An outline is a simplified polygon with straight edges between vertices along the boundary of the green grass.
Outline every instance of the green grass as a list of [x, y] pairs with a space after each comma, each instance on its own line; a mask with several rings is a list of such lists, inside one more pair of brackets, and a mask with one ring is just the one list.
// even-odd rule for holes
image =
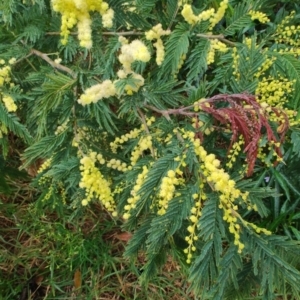
[[[50, 210], [46, 205], [42, 206], [35, 203], [37, 196], [36, 191], [25, 182], [15, 181], [9, 183], [13, 192], [8, 196], [1, 198], [0, 204], [0, 299], [91, 299], [131, 299], [147, 299], [151, 300], [168, 299], [194, 299], [193, 295], [187, 294], [188, 284], [184, 279], [179, 266], [171, 259], [166, 265], [164, 270], [151, 282], [147, 288], [140, 285], [138, 279], [138, 274], [144, 263], [142, 255], [134, 264], [123, 257], [126, 237], [120, 230], [121, 223], [117, 224], [101, 208], [97, 203], [86, 209], [73, 209], [61, 204]], [[74, 281], [75, 272], [77, 276], [76, 285]]]

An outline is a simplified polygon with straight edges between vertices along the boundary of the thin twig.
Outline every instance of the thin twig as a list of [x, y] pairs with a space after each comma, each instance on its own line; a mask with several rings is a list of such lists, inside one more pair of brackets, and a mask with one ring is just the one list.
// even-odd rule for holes
[[71, 69], [56, 62], [49, 58], [47, 54], [39, 51], [35, 49], [31, 49], [30, 53], [31, 53], [41, 58], [51, 65], [52, 67], [65, 72], [69, 74], [75, 79], [76, 79], [76, 74]]
[[[126, 32], [104, 32], [100, 33], [103, 35], [112, 36], [118, 35], [116, 36], [123, 36], [138, 35], [142, 35], [146, 34], [144, 32], [128, 31]], [[46, 35], [60, 35], [60, 32], [47, 32]], [[69, 35], [78, 35], [78, 32], [70, 32]]]
[[174, 109], [160, 110], [153, 106], [149, 105], [145, 105], [145, 107], [162, 115], [168, 120], [170, 120], [170, 115], [183, 115], [191, 117], [193, 117], [198, 114], [194, 113], [196, 112], [190, 112], [186, 111], [189, 110], [195, 106], [193, 105], [176, 109]]
[[232, 46], [233, 46], [237, 45], [235, 43], [228, 40], [222, 35], [221, 34], [219, 35], [200, 34], [196, 34], [197, 37], [209, 39], [217, 39]]
[[[142, 111], [138, 108], [137, 107], [137, 111], [144, 126], [145, 130], [148, 135], [150, 135], [150, 133], [146, 120], [145, 116]], [[155, 152], [153, 148], [152, 146], [150, 150], [151, 150], [152, 157], [155, 157]]]
[[174, 21], [179, 10], [179, 6], [180, 7], [177, 3], [177, 7], [176, 10], [173, 15], [169, 25], [167, 29], [168, 30], [170, 30]]

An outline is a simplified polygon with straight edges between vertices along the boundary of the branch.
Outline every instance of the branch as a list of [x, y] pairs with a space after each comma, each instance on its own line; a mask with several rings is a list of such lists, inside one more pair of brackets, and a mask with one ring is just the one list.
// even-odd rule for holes
[[[123, 36], [138, 35], [142, 35], [146, 34], [143, 32], [130, 31], [126, 32], [101, 32], [102, 35], [111, 36], [115, 36], [115, 35], [119, 36]], [[47, 32], [46, 35], [60, 35], [60, 32]], [[71, 32], [68, 34], [73, 35], [78, 35], [78, 32]]]
[[31, 49], [30, 53], [35, 55], [41, 58], [51, 65], [52, 67], [65, 72], [69, 74], [75, 79], [76, 79], [76, 74], [69, 68], [58, 63], [57, 63], [49, 58], [47, 54], [41, 52], [35, 49]]
[[197, 37], [209, 39], [217, 39], [232, 46], [233, 46], [237, 45], [235, 43], [228, 40], [222, 35], [221, 34], [219, 35], [200, 34], [196, 34]]
[[189, 112], [186, 110], [189, 110], [195, 106], [193, 105], [176, 109], [174, 109], [160, 110], [153, 106], [149, 105], [145, 105], [145, 107], [162, 115], [168, 120], [170, 120], [170, 115], [183, 115], [191, 117], [197, 116], [197, 113], [193, 112]]
[[[142, 123], [143, 123], [145, 130], [148, 135], [150, 135], [150, 132], [148, 127], [147, 124], [145, 116], [142, 111], [138, 108], [137, 107], [137, 111], [138, 113]], [[150, 150], [151, 150], [152, 157], [155, 157], [155, 152], [153, 148], [153, 145]]]

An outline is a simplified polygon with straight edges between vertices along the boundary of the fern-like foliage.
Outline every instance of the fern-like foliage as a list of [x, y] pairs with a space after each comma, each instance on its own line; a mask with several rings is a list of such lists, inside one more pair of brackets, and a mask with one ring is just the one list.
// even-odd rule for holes
[[[22, 169], [36, 164], [38, 170], [31, 182], [40, 193], [35, 200], [37, 209], [51, 208], [59, 211], [63, 204], [74, 208], [74, 218], [84, 213], [84, 206], [97, 199], [122, 228], [134, 234], [126, 246], [125, 255], [135, 260], [141, 253], [145, 260], [140, 280], [146, 285], [160, 270], [170, 255], [179, 260], [183, 272], [190, 281], [190, 289], [200, 299], [247, 299], [251, 296], [266, 299], [299, 299], [300, 182], [299, 177], [300, 151], [299, 114], [300, 94], [299, 7], [293, 1], [250, 0], [213, 1], [141, 0], [108, 0], [110, 10], [98, 12], [85, 0], [77, 17], [79, 1], [69, 0], [60, 12], [50, 0], [8, 0], [0, 2], [0, 145], [2, 152], [0, 163], [1, 172], [8, 172], [4, 160], [12, 158], [11, 140], [22, 139], [22, 147], [16, 153], [22, 157]], [[7, 183], [0, 175], [0, 189], [9, 194]], [[62, 40], [61, 30], [67, 29], [68, 39]]]

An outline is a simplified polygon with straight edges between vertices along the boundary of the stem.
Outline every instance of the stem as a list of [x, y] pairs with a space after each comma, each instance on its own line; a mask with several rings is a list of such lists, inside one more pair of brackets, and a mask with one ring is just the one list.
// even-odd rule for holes
[[[143, 32], [130, 31], [126, 32], [104, 32], [100, 33], [103, 35], [110, 36], [118, 35], [119, 36], [123, 36], [138, 35], [142, 35], [146, 34]], [[46, 35], [60, 35], [60, 32], [47, 32]], [[70, 32], [69, 35], [78, 35], [78, 32]]]
[[188, 110], [194, 107], [193, 105], [176, 109], [174, 109], [160, 110], [153, 106], [149, 105], [145, 105], [145, 107], [162, 115], [168, 120], [170, 121], [170, 115], [183, 115], [192, 117], [197, 115], [196, 113], [192, 112], [186, 112], [186, 110]]
[[75, 80], [76, 78], [76, 74], [69, 68], [58, 63], [57, 63], [48, 57], [48, 55], [39, 51], [35, 49], [31, 49], [30, 53], [37, 56], [41, 58], [51, 65], [52, 67], [65, 72], [72, 76]]
[[235, 43], [228, 40], [222, 35], [221, 34], [219, 35], [200, 34], [196, 34], [197, 37], [209, 39], [217, 39], [232, 46], [233, 46], [237, 45]]
[[177, 7], [176, 10], [173, 15], [169, 25], [167, 29], [168, 30], [170, 30], [174, 21], [179, 10], [179, 6], [180, 7], [177, 3]]
[[[145, 116], [142, 111], [138, 108], [137, 107], [137, 111], [144, 126], [145, 130], [148, 135], [150, 135], [150, 133], [146, 120]], [[151, 150], [152, 157], [155, 157], [155, 152], [153, 148], [152, 146], [150, 150]]]

